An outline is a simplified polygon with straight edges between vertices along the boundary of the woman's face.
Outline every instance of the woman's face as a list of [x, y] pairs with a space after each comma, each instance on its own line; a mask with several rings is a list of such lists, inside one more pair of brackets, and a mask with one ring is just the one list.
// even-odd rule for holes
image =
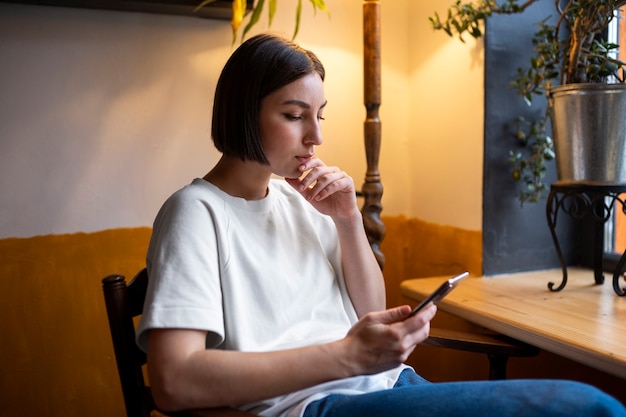
[[319, 74], [313, 72], [296, 80], [269, 94], [261, 102], [259, 119], [260, 137], [263, 150], [268, 160], [273, 174], [289, 178], [298, 178], [301, 174], [297, 168], [315, 154], [315, 146], [322, 144], [321, 125], [322, 113], [326, 103], [323, 86], [323, 82]]

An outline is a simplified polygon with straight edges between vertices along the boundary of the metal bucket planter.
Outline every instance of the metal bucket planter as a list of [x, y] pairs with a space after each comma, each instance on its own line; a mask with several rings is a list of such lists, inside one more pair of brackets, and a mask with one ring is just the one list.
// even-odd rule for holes
[[556, 156], [557, 172], [559, 182], [569, 183], [626, 184], [626, 84], [568, 84], [551, 88], [548, 96]]

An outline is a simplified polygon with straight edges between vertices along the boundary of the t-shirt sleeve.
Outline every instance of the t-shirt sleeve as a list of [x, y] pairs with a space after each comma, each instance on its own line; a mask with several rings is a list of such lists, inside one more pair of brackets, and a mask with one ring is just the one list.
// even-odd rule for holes
[[149, 283], [144, 310], [137, 333], [137, 342], [145, 352], [147, 345], [147, 330], [158, 328], [191, 329], [207, 331], [207, 347], [217, 347], [224, 339], [224, 326], [220, 280], [220, 256], [226, 256], [218, 252], [216, 233], [215, 209], [209, 202], [198, 197], [191, 186], [176, 193], [165, 202], [155, 220], [147, 258]]

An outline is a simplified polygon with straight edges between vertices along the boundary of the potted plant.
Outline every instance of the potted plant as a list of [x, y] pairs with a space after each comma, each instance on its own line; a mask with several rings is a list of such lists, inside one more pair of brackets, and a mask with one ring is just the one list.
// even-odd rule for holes
[[[233, 44], [237, 40], [239, 28], [243, 22], [248, 6], [249, 0], [232, 0], [232, 13], [231, 24], [233, 36], [232, 40]], [[244, 28], [240, 39], [243, 40], [250, 29], [257, 23], [266, 4], [266, 0], [258, 0], [254, 6], [249, 20], [247, 24]], [[298, 0], [296, 8], [295, 23], [295, 28], [292, 38], [296, 38], [299, 29], [302, 7], [302, 0]], [[271, 26], [277, 6], [277, 0], [267, 0], [268, 6], [268, 13], [269, 25]], [[329, 12], [325, 5], [324, 0], [309, 0], [312, 5], [315, 13], [319, 9], [329, 14]], [[203, 0], [194, 10], [198, 10], [210, 3], [216, 0]]]
[[[539, 21], [532, 41], [534, 53], [529, 59], [529, 66], [525, 69], [520, 68], [512, 77], [511, 85], [529, 106], [537, 96], [547, 96], [548, 109], [540, 120], [528, 121], [520, 117], [514, 121], [516, 136], [529, 150], [528, 156], [516, 150], [509, 154], [513, 179], [522, 183], [519, 195], [520, 202], [537, 202], [545, 193], [547, 186], [544, 182], [547, 161], [557, 158], [557, 177], [561, 182], [604, 183], [626, 182], [626, 164], [624, 160], [626, 128], [623, 121], [626, 108], [626, 89], [622, 83], [624, 63], [617, 58], [618, 44], [607, 40], [607, 28], [618, 15], [620, 7], [626, 4], [626, 0], [554, 0], [555, 14]], [[468, 34], [475, 38], [481, 38], [483, 25], [493, 15], [508, 15], [522, 13], [538, 0], [508, 0], [498, 3], [493, 0], [480, 0], [464, 3], [458, 0], [448, 10], [444, 20], [436, 13], [429, 18], [434, 29], [444, 31], [451, 36], [458, 35], [463, 42], [463, 35]], [[608, 130], [611, 121], [621, 122], [617, 133]], [[615, 145], [604, 145], [600, 142], [610, 138], [622, 142]], [[622, 112], [613, 118], [607, 111], [616, 109]], [[588, 156], [592, 162], [580, 161], [582, 155]], [[600, 132], [600, 137], [592, 137], [593, 132]], [[574, 123], [565, 116], [574, 116]], [[554, 141], [550, 135], [551, 122]], [[608, 97], [608, 104], [600, 101]], [[608, 158], [604, 162], [597, 158]], [[614, 168], [610, 173], [607, 167]]]

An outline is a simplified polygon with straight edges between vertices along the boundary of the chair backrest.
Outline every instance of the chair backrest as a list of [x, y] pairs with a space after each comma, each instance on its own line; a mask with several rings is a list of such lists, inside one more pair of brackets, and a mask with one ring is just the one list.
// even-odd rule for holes
[[[127, 284], [124, 276], [117, 274], [108, 276], [102, 279], [105, 302], [118, 370], [126, 409], [127, 417], [150, 417], [152, 411], [158, 411], [154, 403], [150, 388], [145, 382], [142, 368], [146, 363], [146, 355], [137, 345], [135, 341], [135, 326], [134, 319], [142, 313], [148, 285], [148, 270], [144, 268]], [[234, 408], [220, 407], [169, 413], [173, 417], [258, 417], [258, 415]]]
[[128, 417], [148, 417], [155, 408], [150, 389], [146, 384], [143, 376], [142, 367], [146, 362], [146, 354], [135, 344], [135, 328], [133, 319], [142, 313], [148, 282], [147, 270], [143, 268], [128, 285], [123, 275], [110, 275], [102, 279], [105, 302], [118, 370], [126, 409]]

